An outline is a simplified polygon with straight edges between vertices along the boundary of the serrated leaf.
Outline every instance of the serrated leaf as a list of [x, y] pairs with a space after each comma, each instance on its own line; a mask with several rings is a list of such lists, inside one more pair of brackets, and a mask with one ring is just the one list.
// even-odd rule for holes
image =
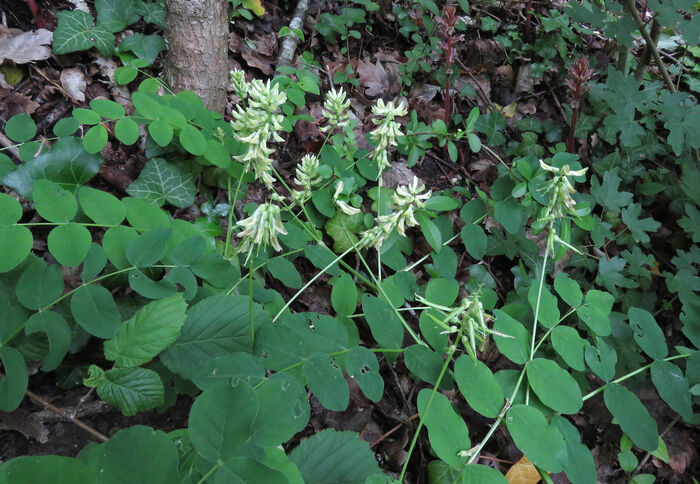
[[165, 160], [160, 158], [154, 158], [149, 160], [139, 176], [127, 189], [127, 193], [135, 197], [147, 200], [158, 206], [162, 206], [166, 202], [183, 209], [190, 206], [194, 203], [195, 186], [191, 174], [177, 166], [169, 163]]
[[177, 294], [170, 297], [148, 303], [129, 320], [122, 324], [118, 334], [113, 338], [105, 342], [104, 347], [105, 357], [121, 367], [131, 367], [141, 365], [149, 361], [176, 340], [180, 333], [180, 328], [184, 324], [186, 317], [185, 313], [187, 306], [181, 294]]
[[115, 39], [114, 35], [107, 30], [100, 26], [95, 26], [92, 16], [88, 13], [78, 10], [68, 11], [64, 10], [57, 13], [58, 24], [54, 32], [53, 41], [53, 50], [55, 54], [65, 54], [78, 51], [85, 50], [96, 47], [100, 53], [106, 56], [112, 56]]
[[101, 399], [112, 405], [118, 406], [125, 416], [133, 416], [140, 412], [154, 408], [162, 404], [164, 393], [162, 381], [155, 371], [143, 368], [117, 368], [104, 372], [104, 379], [97, 385], [97, 392]]

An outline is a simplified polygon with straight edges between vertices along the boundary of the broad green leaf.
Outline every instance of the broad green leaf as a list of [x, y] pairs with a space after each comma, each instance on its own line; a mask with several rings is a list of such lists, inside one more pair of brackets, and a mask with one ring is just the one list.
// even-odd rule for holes
[[121, 200], [127, 212], [126, 217], [131, 226], [140, 230], [146, 230], [158, 227], [171, 227], [171, 217], [168, 213], [149, 202], [140, 198], [126, 197]]
[[72, 116], [68, 117], [65, 117], [61, 119], [54, 125], [53, 130], [54, 134], [58, 137], [64, 137], [69, 136], [75, 133], [79, 128], [80, 123]]
[[604, 339], [597, 337], [597, 346], [589, 345], [585, 347], [584, 354], [584, 358], [587, 364], [595, 374], [605, 381], [609, 381], [613, 379], [615, 375], [615, 369], [617, 361], [617, 354], [614, 348], [607, 344]]
[[467, 426], [461, 416], [457, 414], [449, 400], [439, 392], [434, 392], [430, 389], [424, 389], [419, 392], [417, 400], [417, 408], [423, 423], [427, 429], [431, 446], [439, 458], [445, 462], [455, 467], [461, 467], [466, 461], [466, 456], [462, 457], [460, 453], [469, 449], [471, 445]]
[[[455, 279], [458, 265], [458, 258], [456, 252], [449, 247], [445, 246], [439, 253], [432, 253], [433, 264], [433, 268], [443, 279]], [[402, 271], [403, 274], [409, 274], [408, 272]], [[412, 293], [415, 293], [415, 290], [411, 290]]]
[[480, 360], [475, 361], [466, 355], [462, 355], [455, 361], [454, 372], [454, 378], [462, 394], [465, 398], [470, 407], [479, 413], [489, 418], [493, 418], [497, 417], [503, 407], [504, 401], [504, 394], [490, 369]]
[[115, 123], [114, 132], [116, 138], [122, 143], [126, 145], [133, 145], [139, 139], [139, 130], [138, 125], [131, 117], [125, 117], [120, 119]]
[[581, 290], [578, 283], [572, 279], [564, 272], [560, 272], [554, 279], [554, 289], [564, 302], [574, 308], [577, 308], [582, 303], [583, 297]]
[[535, 358], [527, 364], [527, 373], [528, 381], [534, 392], [545, 405], [560, 413], [571, 414], [578, 412], [583, 404], [581, 391], [578, 384], [571, 375], [554, 361], [542, 358]]
[[628, 435], [637, 446], [646, 451], [651, 452], [655, 451], [658, 445], [658, 429], [655, 421], [644, 406], [634, 394], [621, 385], [614, 383], [609, 383], [605, 386], [604, 395], [605, 405], [612, 414], [624, 433]]
[[[89, 104], [91, 109], [105, 119], [110, 120], [123, 118], [125, 114], [124, 108], [117, 102], [106, 99], [100, 99], [96, 98], [96, 99], [91, 100]], [[121, 2], [113, 2], [116, 3], [123, 3]]]
[[259, 359], [249, 353], [239, 352], [233, 352], [213, 359], [206, 362], [200, 367], [192, 378], [192, 380], [199, 388], [203, 390], [215, 383], [225, 381], [235, 384], [239, 381], [244, 381], [252, 386], [256, 386], [265, 379], [265, 369]]
[[374, 455], [367, 442], [363, 441], [356, 432], [339, 432], [335, 430], [329, 429], [318, 433], [300, 443], [289, 455], [290, 459], [298, 468], [301, 473], [306, 484], [324, 484], [333, 483], [354, 484], [365, 484], [365, 480], [370, 476], [380, 472]]
[[85, 50], [96, 47], [101, 54], [108, 57], [112, 55], [115, 38], [113, 34], [101, 26], [95, 26], [92, 16], [88, 13], [78, 10], [62, 10], [57, 13], [57, 17], [58, 23], [53, 36], [53, 50], [55, 54], [65, 54], [78, 51]]
[[161, 299], [175, 295], [178, 291], [177, 287], [174, 282], [173, 282], [167, 278], [163, 278], [157, 281], [152, 280], [142, 272], [135, 268], [134, 270], [130, 271], [128, 277], [129, 286], [139, 294], [149, 299]]
[[589, 328], [594, 333], [599, 336], [606, 336], [610, 334], [611, 330], [611, 325], [609, 315], [615, 300], [611, 294], [593, 289], [587, 292], [585, 298], [585, 304], [578, 308], [577, 314], [580, 318]]
[[679, 367], [670, 362], [661, 360], [656, 360], [651, 367], [651, 374], [652, 380], [662, 399], [674, 410], [678, 413], [687, 421], [691, 419], [693, 415], [689, 384], [682, 371]]
[[460, 232], [461, 237], [468, 253], [476, 260], [481, 260], [486, 253], [488, 240], [486, 234], [480, 225], [470, 224], [472, 225], [465, 225]]
[[31, 250], [33, 242], [33, 236], [30, 230], [23, 226], [0, 226], [0, 247], [2, 247], [3, 254], [0, 258], [0, 273], [9, 272], [26, 259]]
[[561, 325], [554, 328], [551, 333], [552, 344], [555, 350], [562, 358], [567, 365], [578, 371], [585, 371], [586, 368], [584, 358], [584, 354], [586, 347], [590, 345], [588, 341], [581, 338], [578, 332], [575, 328]]
[[505, 476], [493, 468], [486, 465], [478, 464], [471, 464], [466, 466], [462, 472], [461, 484], [508, 484], [508, 481]]
[[126, 255], [127, 259], [133, 266], [140, 267], [145, 267], [153, 265], [162, 259], [167, 250], [166, 243], [172, 236], [172, 228], [154, 228], [142, 234], [130, 242], [126, 248]]
[[516, 234], [519, 232], [523, 222], [523, 215], [524, 213], [520, 204], [516, 201], [512, 199], [508, 199], [497, 203], [494, 210], [494, 217], [504, 228], [509, 234]]
[[121, 54], [131, 52], [149, 65], [154, 63], [159, 53], [167, 48], [165, 42], [159, 34], [145, 35], [136, 32], [133, 36], [124, 37], [116, 50]]
[[114, 337], [119, 331], [121, 323], [121, 316], [117, 308], [111, 293], [103, 287], [97, 284], [90, 284], [81, 287], [71, 296], [71, 312], [76, 322], [89, 333], [100, 338], [105, 339]]
[[532, 463], [538, 467], [553, 473], [561, 472], [563, 466], [568, 464], [569, 460], [563, 436], [557, 428], [549, 424], [542, 413], [532, 406], [517, 404], [510, 408], [506, 416], [507, 427], [516, 445]]
[[28, 373], [24, 358], [18, 350], [9, 346], [0, 346], [0, 359], [4, 366], [3, 372], [5, 376], [0, 379], [0, 410], [7, 412], [12, 412], [19, 406], [23, 399], [28, 386]]
[[[422, 380], [433, 385], [437, 382], [439, 376], [444, 362], [442, 355], [429, 349], [427, 346], [415, 344], [407, 347], [404, 352], [404, 361], [410, 372]], [[453, 380], [446, 372], [441, 381], [439, 388], [445, 390], [453, 388]]]
[[223, 258], [220, 254], [212, 253], [208, 253], [192, 264], [191, 269], [197, 276], [205, 280], [210, 284], [219, 288], [229, 288], [235, 284], [240, 278], [240, 268], [236, 265], [232, 264], [232, 262]]
[[[92, 447], [86, 447], [80, 454], [78, 458], [87, 464], [98, 473], [102, 482], [116, 483], [127, 482], [131, 484], [168, 484], [177, 482], [178, 466], [178, 457], [177, 448], [170, 436], [161, 431], [140, 425], [136, 425], [121, 430], [112, 436], [108, 442]], [[83, 481], [74, 481], [75, 484]]]
[[32, 139], [33, 139], [36, 134], [37, 128], [32, 118], [27, 114], [23, 113], [19, 113], [10, 118], [5, 125], [5, 135], [13, 141], [19, 143], [23, 143]]
[[77, 212], [77, 203], [74, 194], [48, 179], [35, 180], [33, 187], [33, 197], [37, 212], [47, 221], [60, 223], [69, 222], [73, 219]]
[[69, 223], [64, 225], [60, 225], [51, 230], [48, 236], [47, 241], [48, 248], [51, 253], [61, 265], [73, 267], [81, 263], [85, 258], [89, 252], [92, 241], [92, 236], [89, 231], [85, 226], [75, 223]]
[[121, 0], [117, 1], [109, 0], [95, 0], [95, 8], [97, 12], [97, 25], [103, 28], [109, 32], [119, 32], [125, 29], [129, 25], [138, 21], [140, 17], [135, 8], [136, 2], [133, 0]]
[[354, 346], [344, 357], [345, 368], [349, 376], [358, 382], [363, 393], [372, 401], [377, 402], [382, 398], [384, 387], [384, 382], [379, 370], [379, 365], [376, 355], [364, 346]]
[[258, 414], [259, 408], [258, 396], [251, 386], [244, 382], [239, 381], [235, 387], [226, 382], [217, 383], [207, 388], [195, 401], [190, 410], [188, 431], [193, 445], [200, 455], [206, 460], [212, 462], [223, 460], [238, 454], [250, 438], [252, 425]]
[[445, 306], [451, 306], [455, 301], [459, 293], [459, 284], [456, 280], [452, 280], [439, 278], [432, 278], [428, 283], [426, 287], [425, 298], [429, 301], [433, 303]]
[[84, 186], [78, 189], [78, 196], [81, 208], [86, 215], [96, 223], [107, 226], [114, 225], [119, 225], [124, 219], [126, 215], [126, 210], [119, 200], [113, 195], [107, 192]]
[[615, 213], [619, 213], [620, 209], [627, 206], [632, 200], [633, 194], [629, 192], [621, 191], [620, 188], [621, 179], [618, 175], [619, 168], [615, 168], [604, 171], [602, 185], [596, 176], [591, 176], [591, 186], [590, 191], [594, 198], [605, 208], [609, 211]]
[[467, 224], [474, 224], [486, 214], [486, 206], [483, 201], [479, 198], [475, 198], [464, 204], [460, 211], [460, 218]]
[[338, 278], [333, 286], [331, 293], [331, 301], [334, 311], [340, 316], [349, 316], [355, 313], [355, 311], [357, 304], [357, 288], [352, 277], [347, 273], [343, 273], [340, 278]]
[[377, 342], [383, 347], [388, 348], [401, 348], [403, 342], [404, 330], [401, 320], [392, 307], [388, 302], [371, 295], [363, 294], [362, 306], [364, 314], [373, 336]]
[[104, 372], [94, 365], [91, 365], [89, 371], [92, 378], [96, 368], [102, 373], [97, 388], [97, 393], [102, 400], [112, 405], [118, 406], [125, 416], [132, 416], [144, 411], [157, 407], [163, 403], [164, 393], [163, 383], [155, 371], [143, 368], [117, 368]]
[[180, 333], [180, 329], [186, 318], [185, 312], [187, 307], [181, 293], [167, 298], [151, 302], [142, 307], [131, 319], [121, 325], [118, 334], [113, 338], [105, 342], [104, 347], [105, 357], [121, 367], [130, 367], [142, 365], [150, 360], [176, 340]]
[[102, 246], [93, 243], [83, 264], [83, 269], [81, 273], [81, 278], [83, 282], [87, 282], [98, 276], [106, 266], [107, 262], [107, 256]]
[[555, 415], [552, 419], [551, 424], [559, 430], [564, 438], [569, 458], [568, 464], [564, 465], [564, 470], [568, 478], [572, 484], [595, 484], [597, 478], [596, 465], [592, 454], [586, 445], [581, 443], [581, 437], [576, 427], [565, 418], [559, 415]]
[[[435, 484], [449, 484], [461, 482], [460, 477], [461, 472], [455, 468], [438, 459], [429, 461], [428, 466], [428, 478], [430, 483]], [[383, 481], [382, 484], [386, 484]]]
[[224, 462], [222, 467], [218, 468], [213, 476], [216, 482], [226, 482], [245, 483], [254, 482], [257, 484], [276, 484], [282, 482], [287, 482], [286, 476], [279, 471], [271, 468], [249, 457], [231, 457]]
[[529, 359], [530, 353], [530, 337], [529, 333], [522, 324], [514, 319], [506, 313], [500, 310], [495, 310], [496, 320], [493, 329], [509, 337], [494, 335], [493, 339], [501, 353], [516, 364], [523, 364]]
[[100, 116], [94, 111], [90, 109], [84, 108], [77, 108], [72, 111], [72, 116], [81, 124], [90, 126], [100, 124], [101, 120]]
[[55, 455], [43, 455], [41, 456], [23, 456], [12, 459], [0, 466], [0, 481], [9, 483], [14, 482], [31, 483], [76, 484], [90, 483], [94, 481], [95, 472], [80, 461], [74, 458]]
[[118, 269], [125, 269], [131, 266], [126, 256], [126, 248], [130, 242], [138, 237], [138, 232], [131, 227], [121, 226], [115, 226], [106, 231], [102, 241], [103, 247], [111, 263]]
[[15, 170], [5, 175], [2, 179], [2, 183], [12, 188], [25, 198], [31, 198], [34, 180], [45, 178], [59, 184], [65, 188], [71, 190], [88, 182], [98, 172], [103, 160], [101, 156], [87, 153], [84, 149], [80, 139], [72, 137], [67, 137], [58, 139], [50, 149], [44, 149], [42, 153], [29, 161], [21, 165]]
[[258, 415], [253, 424], [251, 440], [257, 445], [264, 447], [280, 445], [290, 439], [298, 432], [304, 429], [309, 420], [310, 414], [310, 407], [305, 387], [294, 378], [285, 373], [278, 373], [273, 375], [255, 390], [257, 394], [260, 407]]
[[71, 331], [63, 316], [53, 311], [42, 311], [33, 314], [27, 321], [25, 327], [25, 333], [30, 334], [41, 332], [45, 333], [48, 337], [50, 349], [48, 354], [44, 360], [42, 367], [42, 371], [48, 372], [54, 370], [59, 366], [69, 349], [71, 341]]
[[30, 309], [38, 310], [46, 307], [53, 303], [60, 297], [63, 292], [64, 286], [63, 276], [60, 268], [57, 264], [52, 264], [47, 267], [42, 264], [37, 267], [30, 265], [23, 271], [16, 284], [15, 291], [18, 301], [24, 306]]
[[192, 175], [181, 168], [160, 158], [154, 158], [148, 161], [138, 178], [127, 189], [127, 193], [135, 197], [146, 200], [158, 206], [162, 206], [166, 202], [180, 208], [190, 207], [194, 202], [195, 185], [192, 179]]
[[94, 154], [99, 152], [106, 146], [108, 139], [108, 133], [105, 127], [101, 125], [97, 125], [90, 128], [85, 134], [83, 138], [83, 146], [87, 153]]
[[302, 286], [302, 280], [299, 272], [291, 261], [284, 257], [280, 256], [267, 260], [267, 266], [271, 275], [288, 287], [296, 290]]
[[420, 225], [421, 231], [426, 240], [434, 251], [439, 253], [442, 247], [442, 236], [439, 228], [434, 221], [429, 218], [424, 212], [416, 212], [415, 217]]
[[187, 125], [180, 130], [179, 136], [179, 140], [182, 146], [190, 153], [196, 156], [203, 155], [207, 147], [206, 141], [203, 134], [198, 129], [188, 123]]
[[613, 294], [617, 293], [616, 287], [629, 288], [635, 288], [639, 286], [638, 282], [624, 276], [622, 272], [627, 263], [623, 258], [616, 256], [611, 258], [603, 257], [599, 260], [598, 271], [596, 279], [596, 284], [603, 286]]
[[148, 131], [152, 138], [159, 146], [164, 147], [168, 145], [172, 141], [173, 135], [173, 130], [171, 126], [164, 121], [158, 119], [151, 122], [148, 126]]
[[22, 216], [23, 210], [21, 204], [14, 198], [4, 193], [0, 193], [0, 226], [13, 224], [19, 220]]
[[327, 273], [333, 276], [339, 276], [341, 273], [334, 255], [326, 245], [308, 245], [304, 250], [305, 257], [316, 267], [322, 270], [325, 269]]
[[306, 378], [308, 387], [316, 396], [324, 407], [332, 411], [345, 411], [349, 402], [349, 390], [341, 369], [335, 358], [321, 352], [315, 352], [308, 357], [303, 365], [302, 374]]
[[635, 307], [631, 307], [628, 311], [630, 325], [634, 331], [634, 339], [637, 343], [648, 356], [655, 360], [660, 360], [664, 358], [668, 355], [668, 349], [663, 332], [656, 322], [652, 314], [645, 310]]
[[541, 288], [541, 293], [539, 287], [539, 281], [533, 281], [528, 292], [528, 301], [534, 314], [537, 307], [538, 294], [540, 298], [538, 318], [539, 323], [546, 328], [551, 328], [559, 322], [560, 316], [560, 312], [558, 306], [558, 300], [549, 290], [546, 285]]
[[[189, 308], [187, 318], [176, 341], [161, 354], [161, 361], [171, 370], [188, 379], [192, 377], [204, 363], [219, 356], [237, 351], [248, 352], [252, 351], [251, 323], [248, 298], [243, 296], [217, 294], [201, 301]], [[256, 329], [270, 322], [269, 317], [258, 304], [253, 305], [253, 322]]]
[[645, 232], [655, 232], [662, 225], [657, 221], [650, 217], [640, 219], [639, 217], [642, 208], [641, 204], [632, 203], [626, 208], [622, 209], [622, 220], [629, 229], [635, 241], [639, 243], [645, 244], [650, 241], [649, 235]]

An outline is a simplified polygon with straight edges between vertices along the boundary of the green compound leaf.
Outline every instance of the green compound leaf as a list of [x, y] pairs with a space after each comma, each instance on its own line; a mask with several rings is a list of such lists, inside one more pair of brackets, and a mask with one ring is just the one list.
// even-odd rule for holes
[[27, 321], [25, 327], [25, 333], [30, 334], [41, 332], [45, 333], [48, 337], [50, 350], [44, 361], [41, 370], [47, 372], [52, 371], [58, 367], [67, 353], [69, 349], [71, 341], [71, 330], [64, 318], [58, 313], [51, 311], [41, 311], [31, 315]]
[[142, 234], [130, 242], [126, 248], [126, 257], [131, 264], [136, 267], [147, 267], [155, 264], [163, 258], [167, 250], [166, 243], [172, 236], [172, 228], [154, 228]]
[[78, 207], [74, 194], [66, 190], [59, 185], [47, 179], [35, 180], [33, 187], [33, 197], [37, 212], [46, 220], [52, 222], [62, 223], [71, 221], [75, 217]]
[[45, 178], [55, 182], [68, 189], [73, 189], [86, 183], [98, 172], [103, 160], [100, 156], [87, 153], [84, 149], [80, 139], [72, 137], [58, 139], [51, 149], [44, 152], [30, 161], [21, 165], [15, 170], [5, 175], [2, 179], [2, 183], [12, 188], [25, 198], [31, 198], [32, 189], [34, 180]]
[[454, 368], [454, 378], [462, 394], [465, 398], [470, 407], [479, 413], [489, 418], [493, 418], [497, 417], [503, 407], [504, 399], [504, 394], [490, 369], [482, 361], [478, 360], [474, 361], [466, 355], [462, 355], [456, 360]]
[[95, 8], [97, 12], [97, 25], [109, 32], [119, 32], [125, 29], [129, 25], [138, 21], [140, 16], [136, 8], [136, 0], [95, 0]]
[[105, 288], [96, 284], [89, 284], [78, 289], [73, 295], [71, 299], [71, 312], [76, 322], [89, 333], [103, 339], [108, 339], [113, 337], [119, 332], [121, 323], [121, 317], [111, 293]]
[[126, 145], [133, 145], [139, 139], [139, 130], [138, 125], [132, 118], [126, 117], [116, 121], [114, 129], [115, 137], [122, 143]]
[[577, 308], [582, 303], [583, 297], [579, 284], [573, 280], [564, 272], [560, 272], [554, 279], [554, 289], [564, 302], [574, 308]]
[[36, 134], [37, 129], [33, 119], [27, 114], [21, 113], [13, 116], [8, 120], [5, 126], [5, 135], [13, 141], [19, 143], [23, 143], [32, 139]]
[[350, 376], [358, 382], [363, 393], [372, 401], [377, 402], [380, 400], [383, 394], [384, 382], [379, 372], [379, 365], [376, 355], [368, 349], [362, 346], [354, 346], [345, 356], [344, 361], [346, 370]]
[[79, 128], [79, 122], [72, 116], [60, 119], [54, 126], [53, 129], [54, 134], [58, 137], [64, 137], [69, 136], [76, 132]]
[[98, 125], [101, 121], [100, 115], [90, 109], [82, 108], [77, 108], [73, 110], [72, 115], [80, 124], [89, 125]]
[[4, 193], [0, 193], [0, 226], [5, 225], [11, 225], [18, 221], [22, 216], [23, 210], [21, 204], [13, 197]]
[[301, 473], [306, 484], [326, 484], [330, 483], [357, 484], [365, 484], [367, 478], [381, 472], [377, 464], [375, 456], [367, 442], [363, 441], [356, 432], [340, 432], [330, 429], [320, 432], [302, 442], [290, 453], [289, 458], [297, 467]]
[[89, 187], [80, 187], [78, 190], [78, 197], [82, 211], [91, 219], [96, 223], [107, 226], [121, 224], [126, 215], [126, 209], [119, 200], [113, 195], [107, 192]]
[[649, 452], [655, 451], [658, 446], [658, 429], [655, 421], [644, 406], [634, 394], [621, 385], [614, 383], [609, 383], [605, 386], [604, 395], [605, 405], [612, 414], [624, 433], [628, 435], [635, 444], [642, 449]]
[[343, 273], [341, 277], [337, 279], [331, 292], [331, 300], [333, 308], [339, 316], [349, 316], [354, 314], [357, 304], [357, 288], [352, 277], [347, 273]]
[[252, 425], [258, 414], [259, 408], [259, 401], [256, 393], [249, 384], [239, 381], [235, 387], [226, 382], [217, 383], [207, 388], [195, 401], [190, 410], [188, 431], [193, 445], [200, 455], [207, 461], [214, 462], [220, 459], [224, 460], [237, 454], [250, 438]]
[[611, 325], [609, 315], [616, 298], [609, 293], [596, 290], [591, 290], [586, 293], [585, 300], [585, 305], [579, 308], [577, 313], [580, 319], [598, 336], [606, 336], [610, 334], [611, 330]]
[[2, 247], [3, 254], [0, 258], [0, 273], [9, 272], [26, 259], [31, 250], [33, 242], [33, 236], [30, 230], [23, 226], [0, 226], [0, 247]]
[[469, 449], [470, 441], [468, 429], [462, 417], [455, 411], [447, 397], [438, 392], [433, 393], [432, 389], [422, 389], [418, 395], [417, 402], [417, 407], [423, 423], [428, 430], [430, 443], [437, 456], [445, 462], [454, 467], [461, 467], [466, 462], [467, 456], [460, 456], [461, 452]]
[[0, 349], [0, 358], [4, 366], [4, 377], [0, 379], [0, 410], [7, 412], [13, 411], [19, 406], [23, 399], [28, 386], [28, 373], [24, 358], [20, 352], [13, 347], [3, 346]]
[[65, 54], [78, 51], [85, 50], [96, 47], [101, 54], [108, 57], [112, 55], [115, 38], [113, 34], [101, 26], [95, 26], [92, 16], [88, 13], [79, 10], [67, 11], [64, 10], [57, 13], [58, 24], [54, 32], [53, 41], [53, 50], [55, 54]]
[[341, 369], [335, 358], [321, 352], [316, 352], [311, 354], [303, 365], [302, 374], [306, 378], [308, 387], [316, 396], [324, 407], [332, 411], [345, 411], [349, 402], [349, 390]]
[[389, 348], [401, 348], [403, 343], [404, 329], [401, 320], [392, 307], [387, 301], [367, 294], [363, 294], [362, 308], [374, 338], [382, 347]]
[[529, 337], [529, 333], [522, 324], [514, 319], [506, 313], [500, 310], [493, 310], [496, 317], [496, 321], [493, 329], [509, 337], [494, 335], [494, 340], [499, 350], [509, 359], [517, 364], [524, 364], [529, 358], [530, 344]]
[[563, 436], [557, 428], [549, 424], [542, 413], [534, 407], [522, 404], [516, 404], [508, 412], [506, 418], [506, 425], [516, 445], [532, 463], [541, 468], [554, 473], [561, 472], [564, 465], [567, 465], [569, 460]]
[[[177, 340], [161, 354], [161, 361], [171, 370], [190, 380], [204, 363], [217, 357], [236, 351], [251, 353], [252, 347], [248, 297], [221, 294], [217, 294], [201, 301], [189, 308], [187, 318], [181, 329], [181, 333]], [[269, 323], [269, 317], [258, 304], [253, 305], [253, 321], [256, 328]]]
[[99, 114], [102, 118], [110, 120], [122, 118], [125, 114], [124, 108], [119, 104], [117, 102], [106, 99], [92, 99], [89, 104], [92, 110]]
[[[136, 425], [121, 430], [111, 437], [108, 442], [95, 446], [86, 446], [77, 457], [99, 473], [99, 480], [112, 483], [121, 482], [128, 482], [132, 484], [169, 484], [177, 481], [178, 465], [178, 455], [175, 442], [171, 436], [157, 430], [140, 425]], [[84, 481], [74, 481], [74, 484], [82, 483]]]
[[651, 374], [652, 380], [662, 399], [674, 410], [678, 413], [686, 420], [691, 420], [693, 413], [689, 384], [682, 371], [679, 367], [667, 361], [658, 360], [653, 363], [651, 367]]
[[97, 125], [92, 127], [88, 130], [83, 138], [83, 146], [87, 153], [94, 154], [99, 152], [106, 146], [108, 139], [108, 133], [105, 127], [101, 125]]
[[284, 257], [280, 256], [268, 260], [267, 264], [270, 274], [281, 282], [286, 286], [290, 288], [297, 289], [302, 286], [302, 280], [299, 272], [291, 261]]
[[[436, 383], [441, 371], [444, 362], [441, 354], [433, 351], [426, 346], [417, 344], [406, 347], [404, 353], [404, 360], [407, 368], [412, 373], [422, 380], [433, 385]], [[440, 384], [439, 388], [444, 390], [453, 388], [453, 382], [449, 374], [445, 374]]]
[[[112, 405], [118, 406], [125, 416], [132, 416], [144, 411], [157, 407], [163, 403], [164, 393], [163, 384], [158, 374], [152, 370], [141, 368], [117, 368], [105, 372], [103, 377], [97, 386], [97, 392], [101, 399]], [[95, 365], [91, 365], [91, 371]]]
[[258, 415], [253, 425], [251, 441], [263, 447], [277, 446], [289, 440], [298, 432], [304, 429], [309, 420], [310, 414], [310, 407], [305, 387], [291, 376], [283, 373], [278, 373], [271, 376], [263, 385], [256, 389], [260, 406]]
[[13, 482], [16, 476], [31, 476], [33, 482], [50, 482], [54, 484], [70, 484], [94, 482], [95, 471], [77, 459], [54, 455], [45, 455], [41, 456], [23, 456], [12, 459], [0, 466], [0, 482]]
[[192, 175], [179, 167], [159, 158], [152, 158], [145, 166], [138, 179], [127, 188], [127, 193], [135, 197], [146, 200], [158, 206], [162, 206], [166, 201], [174, 206], [182, 208], [191, 206], [194, 202], [195, 185], [192, 179]]
[[25, 269], [17, 281], [15, 288], [16, 295], [19, 302], [24, 306], [30, 309], [37, 310], [44, 308], [57, 300], [63, 292], [64, 285], [63, 276], [60, 267], [55, 264], [44, 267], [43, 262], [37, 267], [30, 265]]
[[591, 344], [588, 341], [581, 338], [578, 332], [575, 328], [560, 325], [554, 328], [551, 333], [551, 338], [554, 349], [562, 358], [567, 365], [578, 371], [585, 371], [586, 368], [584, 358], [585, 349]]
[[48, 249], [60, 264], [72, 267], [76, 266], [82, 262], [88, 254], [92, 241], [92, 237], [88, 229], [82, 225], [75, 223], [68, 223], [68, 224], [57, 226], [50, 232], [47, 241]]
[[656, 322], [652, 314], [645, 310], [635, 307], [631, 307], [628, 311], [629, 322], [634, 332], [633, 338], [637, 343], [648, 356], [655, 360], [660, 360], [664, 358], [668, 355], [668, 349], [663, 332]]
[[180, 333], [180, 328], [185, 323], [187, 306], [181, 294], [177, 294], [170, 297], [152, 302], [147, 304], [129, 320], [121, 325], [118, 334], [113, 338], [105, 342], [104, 347], [105, 357], [121, 367], [131, 367], [141, 365], [149, 361], [176, 340]]
[[578, 384], [571, 375], [554, 361], [542, 358], [535, 358], [527, 364], [527, 374], [528, 380], [534, 392], [545, 405], [560, 413], [571, 414], [578, 412], [583, 404], [582, 395]]

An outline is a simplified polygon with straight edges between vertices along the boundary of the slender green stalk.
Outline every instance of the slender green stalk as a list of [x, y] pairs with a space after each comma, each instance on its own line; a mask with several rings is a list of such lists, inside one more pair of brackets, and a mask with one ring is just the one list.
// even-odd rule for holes
[[235, 205], [237, 201], [239, 192], [244, 175], [243, 172], [238, 181], [235, 192], [233, 198], [231, 198], [231, 177], [228, 178], [228, 200], [230, 207], [228, 218], [228, 222], [227, 231], [224, 250], [224, 257], [227, 258], [229, 257], [229, 248], [232, 235], [233, 227], [233, 220], [235, 208]]
[[224, 464], [220, 459], [197, 483], [198, 484], [204, 484], [208, 479], [216, 470], [224, 465]]
[[[248, 278], [249, 282], [249, 308], [250, 330], [251, 344], [251, 348], [253, 348], [255, 343], [255, 332], [253, 312], [253, 272], [252, 267], [249, 266]], [[252, 266], [252, 260], [251, 263]]]
[[[544, 282], [546, 271], [546, 266], [549, 249], [549, 244], [548, 244], [544, 255], [539, 284], [537, 299], [532, 330], [531, 347], [528, 362], [534, 358], [535, 350], [536, 333], [538, 324], [539, 311], [540, 307], [542, 290], [543, 290]], [[527, 387], [525, 398], [525, 405], [529, 404], [529, 384]]]

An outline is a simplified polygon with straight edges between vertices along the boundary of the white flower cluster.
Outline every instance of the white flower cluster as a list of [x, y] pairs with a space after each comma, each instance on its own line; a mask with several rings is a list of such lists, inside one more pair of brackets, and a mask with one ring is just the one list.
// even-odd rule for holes
[[391, 234], [396, 229], [401, 235], [405, 235], [405, 226], [411, 227], [419, 224], [414, 215], [415, 208], [421, 208], [425, 206], [425, 200], [429, 199], [432, 194], [432, 190], [424, 193], [425, 185], [419, 185], [418, 179], [414, 177], [410, 185], [399, 186], [396, 190], [393, 196], [395, 208], [391, 214], [377, 216], [375, 225], [371, 228], [363, 233], [358, 245], [362, 247], [374, 246], [378, 251], [382, 244]]
[[267, 146], [271, 137], [275, 141], [280, 142], [284, 140], [277, 132], [282, 129], [283, 116], [276, 113], [287, 98], [285, 93], [279, 91], [277, 83], [273, 86], [269, 80], [265, 83], [255, 78], [247, 87], [247, 106], [244, 110], [240, 105], [232, 114], [234, 119], [231, 123], [234, 130], [234, 137], [239, 141], [248, 145], [248, 149], [245, 154], [235, 158], [246, 166], [243, 171], [247, 172], [252, 168], [257, 179], [262, 180], [267, 188], [271, 190], [274, 179], [270, 173], [272, 169], [272, 161], [269, 156], [275, 151]]
[[372, 109], [372, 113], [377, 116], [381, 116], [381, 119], [373, 119], [372, 122], [379, 126], [369, 134], [376, 145], [372, 153], [372, 160], [376, 162], [381, 172], [385, 168], [389, 167], [389, 149], [397, 145], [396, 138], [402, 134], [400, 130], [400, 124], [394, 120], [394, 118], [407, 115], [407, 105], [403, 101], [396, 107], [392, 100], [385, 104], [381, 97]]
[[339, 180], [336, 186], [336, 190], [333, 198], [336, 205], [341, 211], [348, 215], [354, 215], [360, 213], [360, 209], [350, 206], [347, 202], [340, 198], [344, 188], [344, 184], [342, 180]]
[[283, 250], [277, 238], [278, 234], [287, 234], [286, 230], [282, 224], [280, 211], [280, 207], [269, 202], [259, 205], [251, 216], [238, 222], [237, 225], [244, 227], [244, 230], [238, 234], [242, 239], [239, 250], [243, 252], [249, 250], [248, 257], [249, 258], [254, 247], [265, 247], [269, 244], [277, 251]]
[[245, 73], [241, 70], [238, 69], [230, 71], [230, 75], [233, 88], [235, 93], [241, 100], [245, 100], [247, 96], [247, 83], [245, 79]]
[[587, 168], [579, 170], [571, 170], [569, 165], [565, 165], [561, 168], [557, 168], [546, 164], [543, 160], [540, 160], [540, 167], [546, 171], [553, 173], [554, 177], [545, 188], [545, 193], [549, 195], [549, 201], [547, 211], [547, 216], [552, 216], [557, 218], [563, 217], [565, 208], [572, 212], [575, 202], [571, 195], [576, 191], [568, 179], [568, 176], [582, 176], [587, 172]]
[[337, 91], [332, 87], [326, 94], [322, 115], [328, 120], [328, 126], [318, 128], [320, 131], [325, 133], [334, 128], [341, 128], [348, 125], [350, 120], [350, 114], [346, 111], [350, 105], [350, 101], [346, 99], [346, 92], [341, 88]]
[[319, 165], [319, 161], [316, 155], [310, 153], [303, 156], [300, 163], [297, 164], [296, 171], [296, 175], [293, 182], [302, 188], [302, 190], [292, 190], [292, 197], [294, 200], [302, 202], [308, 198], [311, 194], [312, 186], [323, 180], [318, 174], [317, 171]]

